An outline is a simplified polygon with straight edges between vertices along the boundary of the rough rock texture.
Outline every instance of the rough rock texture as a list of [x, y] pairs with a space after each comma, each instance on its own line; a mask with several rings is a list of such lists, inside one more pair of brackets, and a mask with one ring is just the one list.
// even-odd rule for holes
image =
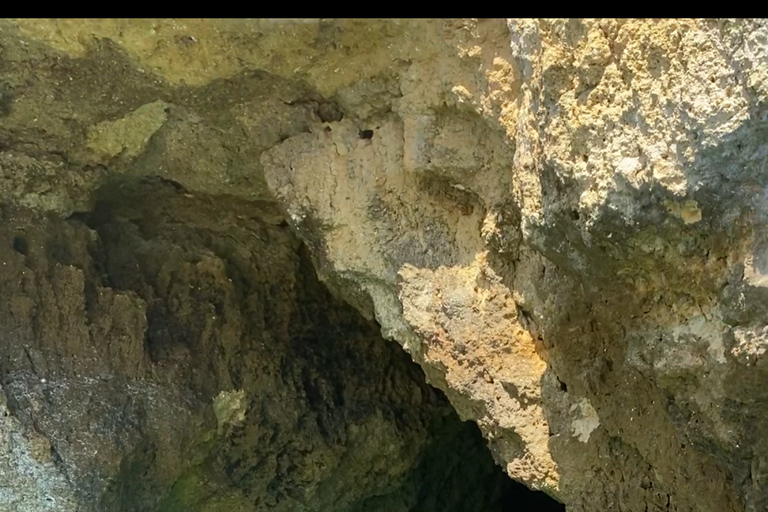
[[475, 418], [510, 475], [561, 497], [572, 510], [762, 510], [766, 505], [761, 389], [760, 338], [765, 320], [760, 289], [766, 153], [766, 25], [756, 21], [546, 21], [473, 22], [455, 30], [443, 54], [412, 64], [402, 75], [400, 91], [389, 112], [364, 120], [373, 137], [356, 136], [354, 119], [291, 138], [262, 156], [268, 183], [285, 204], [298, 233], [313, 241], [319, 268], [353, 304], [374, 311], [386, 334], [402, 342], [464, 417]]
[[88, 511], [445, 511], [501, 510], [520, 493], [518, 486], [496, 467], [475, 424], [461, 422], [443, 395], [426, 384], [423, 373], [395, 343], [382, 339], [377, 325], [331, 295], [317, 279], [304, 244], [291, 231], [267, 189], [258, 162], [260, 152], [340, 111], [307, 84], [258, 70], [243, 70], [236, 76], [192, 86], [175, 83], [144, 70], [110, 40], [95, 41], [84, 54], [65, 55], [24, 35], [28, 22], [0, 22], [0, 282], [5, 295], [0, 307], [0, 507], [3, 512]]
[[[0, 23], [0, 198], [51, 220], [73, 215], [91, 229], [46, 223], [68, 250], [40, 249], [37, 239], [13, 237], [14, 226], [30, 217], [7, 211], [10, 246], [44, 267], [51, 283], [23, 287], [4, 315], [24, 326], [45, 304], [81, 288], [83, 298], [21, 337], [78, 358], [57, 369], [77, 384], [76, 374], [93, 368], [78, 345], [60, 347], [53, 339], [123, 340], [91, 347], [129, 379], [160, 366], [216, 402], [217, 435], [230, 439], [231, 422], [249, 424], [242, 388], [254, 369], [235, 351], [197, 352], [169, 340], [192, 328], [203, 347], [229, 346], [210, 341], [233, 329], [265, 330], [241, 308], [237, 322], [208, 320], [243, 300], [239, 286], [220, 284], [217, 299], [180, 298], [172, 285], [195, 288], [206, 273], [221, 281], [244, 251], [285, 251], [292, 243], [281, 217], [307, 246], [318, 275], [332, 293], [378, 323], [384, 336], [398, 341], [464, 418], [476, 421], [499, 464], [513, 477], [562, 500], [570, 511], [760, 511], [768, 507], [768, 396], [765, 391], [768, 312], [768, 173], [768, 22], [760, 20], [481, 20], [13, 20]], [[227, 258], [207, 230], [250, 229], [255, 216], [279, 242], [251, 246], [242, 232]], [[192, 227], [211, 257], [183, 260], [179, 241], [155, 259], [153, 237], [174, 241]], [[137, 214], [127, 197], [153, 196], [130, 189], [152, 175], [180, 190], [173, 199], [156, 197]], [[45, 391], [12, 377], [22, 369], [17, 361], [2, 371], [9, 404]], [[89, 290], [85, 256], [102, 264], [110, 280]], [[29, 372], [51, 371], [28, 349]], [[85, 235], [95, 232], [103, 253], [95, 257]], [[145, 421], [159, 434], [168, 428], [148, 412]], [[286, 473], [297, 479], [310, 465], [306, 460]], [[157, 395], [158, 403], [181, 404], [184, 397]], [[148, 463], [139, 456], [124, 471], [140, 471]], [[136, 340], [137, 332], [147, 332], [144, 353]], [[193, 207], [179, 204], [186, 194], [197, 197]], [[181, 265], [171, 279], [165, 260]], [[50, 410], [66, 410], [66, 393]], [[179, 319], [153, 327], [152, 317]], [[98, 315], [91, 322], [73, 321], [85, 313]], [[189, 304], [211, 303], [206, 315]], [[85, 449], [62, 441], [77, 456]], [[160, 483], [163, 470], [145, 478]], [[133, 252], [108, 249], [125, 243]], [[126, 418], [139, 414], [126, 404]], [[126, 212], [102, 205], [120, 203]]]
[[152, 181], [107, 186], [99, 191], [93, 211], [67, 220], [6, 212], [1, 232], [2, 285], [6, 299], [0, 310], [4, 343], [1, 364], [5, 417], [0, 427], [9, 448], [0, 450], [0, 463], [6, 476], [0, 492], [0, 510], [112, 511], [401, 510], [474, 510], [477, 503], [496, 511], [513, 482], [498, 472], [471, 423], [461, 423], [443, 397], [425, 383], [420, 371], [395, 344], [381, 340], [376, 326], [330, 296], [317, 281], [303, 247], [272, 208], [234, 199], [225, 204], [184, 194], [168, 183]]

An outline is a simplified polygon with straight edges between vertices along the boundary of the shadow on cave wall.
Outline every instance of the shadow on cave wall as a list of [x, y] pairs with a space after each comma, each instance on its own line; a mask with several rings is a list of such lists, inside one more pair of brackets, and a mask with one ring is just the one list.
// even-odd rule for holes
[[[442, 394], [426, 384], [422, 371], [398, 345], [381, 339], [378, 325], [362, 318], [355, 309], [334, 299], [318, 281], [304, 245], [294, 237], [273, 206], [227, 198], [194, 197], [175, 183], [154, 179], [109, 184], [100, 190], [93, 211], [76, 214], [67, 221], [5, 210], [0, 236], [5, 267], [0, 277], [9, 301], [0, 310], [0, 326], [7, 342], [0, 344], [0, 372], [11, 410], [26, 425], [50, 438], [54, 461], [76, 487], [87, 510], [112, 512], [163, 511], [248, 511], [431, 512], [563, 510], [563, 506], [510, 480], [493, 461], [475, 424], [461, 422]], [[210, 403], [224, 390], [244, 393], [228, 414], [215, 415]]]

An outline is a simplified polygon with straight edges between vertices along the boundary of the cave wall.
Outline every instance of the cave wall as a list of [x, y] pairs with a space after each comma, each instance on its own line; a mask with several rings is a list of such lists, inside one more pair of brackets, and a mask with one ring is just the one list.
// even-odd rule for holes
[[446, 391], [461, 417], [476, 419], [508, 474], [562, 498], [571, 510], [761, 510], [765, 507], [762, 380], [763, 280], [761, 268], [765, 202], [766, 28], [763, 21], [729, 20], [485, 20], [455, 25], [452, 53], [407, 67], [391, 111], [365, 120], [373, 136], [363, 138], [352, 118], [293, 138], [261, 155], [268, 183], [285, 205], [298, 233], [312, 241], [317, 264], [337, 290], [363, 310], [373, 310], [386, 335], [398, 340], [422, 365], [431, 381]]
[[[146, 179], [114, 183], [97, 191], [93, 210], [65, 218], [44, 217], [21, 210], [5, 210], [1, 229], [4, 301], [0, 313], [4, 341], [0, 366], [8, 435], [29, 446], [26, 463], [18, 449], [6, 457], [14, 488], [2, 510], [186, 511], [331, 510], [473, 510], [478, 502], [489, 510], [499, 510], [512, 482], [496, 469], [475, 426], [460, 421], [442, 394], [426, 384], [422, 372], [396, 344], [382, 340], [376, 325], [333, 297], [317, 280], [304, 245], [294, 236], [273, 206], [192, 196], [170, 182]], [[31, 485], [21, 483], [23, 465], [43, 474]]]
[[260, 152], [327, 116], [338, 116], [338, 108], [309, 86], [256, 69], [203, 84], [176, 84], [141, 68], [110, 39], [94, 40], [85, 54], [68, 56], [21, 34], [14, 22], [3, 21], [0, 31], [0, 168], [2, 289], [0, 362], [2, 422], [0, 509], [11, 511], [339, 510], [473, 510], [477, 505], [501, 511], [516, 487], [494, 464], [475, 425], [461, 422], [443, 395], [425, 383], [422, 370], [394, 343], [382, 339], [377, 325], [334, 296], [318, 281], [304, 243], [291, 230], [266, 187], [258, 161]]
[[[294, 321], [270, 312], [288, 291], [262, 284], [259, 299], [243, 302], [243, 258], [294, 261], [300, 243], [330, 295], [322, 300], [353, 305], [358, 323], [398, 342], [464, 419], [476, 421], [496, 460], [511, 477], [558, 498], [572, 511], [759, 511], [766, 507], [765, 285], [767, 27], [765, 20], [560, 20], [296, 20], [4, 20], [0, 24], [0, 196], [7, 207], [8, 290], [22, 289], [3, 318], [22, 343], [7, 354], [4, 387], [11, 411], [35, 410], [18, 398], [43, 393], [16, 374], [53, 371], [70, 376], [115, 372], [125, 379], [180, 379], [209, 400], [222, 390], [237, 389], [254, 376], [231, 340], [283, 329], [283, 339], [301, 338]], [[241, 395], [222, 395], [218, 412], [239, 418]], [[19, 227], [51, 231], [56, 243], [17, 234]], [[223, 328], [207, 318], [242, 308]], [[139, 472], [147, 465], [140, 453], [121, 470]], [[229, 427], [214, 424], [209, 405], [207, 421], [218, 435], [230, 436]], [[199, 260], [185, 260], [188, 241], [200, 252]], [[57, 300], [75, 292], [83, 297], [62, 307]], [[193, 398], [157, 397], [168, 407]], [[156, 432], [170, 428], [147, 412]], [[143, 202], [156, 188], [171, 195]], [[39, 350], [68, 355], [48, 361]], [[179, 339], [200, 339], [198, 352]], [[163, 260], [180, 265], [172, 277]], [[127, 404], [126, 418], [140, 415]]]

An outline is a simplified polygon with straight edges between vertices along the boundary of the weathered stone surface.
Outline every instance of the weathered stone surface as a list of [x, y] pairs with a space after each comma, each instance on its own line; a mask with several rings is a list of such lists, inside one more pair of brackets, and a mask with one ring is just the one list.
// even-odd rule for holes
[[[473, 425], [460, 422], [445, 399], [425, 383], [420, 371], [396, 345], [379, 338], [377, 326], [331, 296], [317, 281], [303, 248], [272, 206], [234, 200], [223, 203], [189, 196], [167, 182], [122, 182], [99, 190], [94, 210], [65, 221], [18, 211], [4, 219], [1, 231], [2, 286], [7, 299], [0, 308], [3, 343], [0, 361], [3, 390], [0, 461], [6, 479], [0, 487], [1, 510], [146, 511], [207, 510], [473, 510], [477, 503], [496, 511], [513, 484], [494, 465]], [[453, 482], [453, 492], [442, 492], [438, 481]]]
[[[393, 343], [382, 340], [375, 324], [330, 295], [316, 279], [303, 243], [291, 232], [268, 189], [258, 160], [261, 152], [323, 121], [341, 120], [342, 109], [300, 78], [266, 66], [263, 54], [246, 35], [262, 21], [202, 23], [204, 32], [226, 27], [257, 60], [251, 63], [240, 54], [209, 76], [201, 72], [200, 51], [219, 59], [224, 47], [199, 34], [177, 39], [194, 54], [171, 72], [168, 61], [158, 69], [118, 41], [117, 33], [100, 33], [95, 26], [123, 27], [140, 52], [156, 43], [139, 42], [142, 22], [95, 22], [90, 29], [81, 23], [18, 20], [0, 22], [0, 192], [3, 219], [0, 231], [0, 278], [6, 298], [0, 307], [2, 396], [0, 509], [9, 511], [336, 510], [498, 510], [515, 493], [515, 484], [496, 469], [474, 424], [460, 422], [444, 397], [426, 384], [420, 369]], [[277, 47], [285, 51], [284, 23], [265, 22]], [[319, 47], [318, 56], [338, 44], [333, 38]]]
[[364, 122], [375, 134], [365, 141], [355, 137], [353, 119], [295, 137], [263, 154], [267, 180], [302, 236], [313, 241], [319, 268], [338, 289], [360, 308], [368, 295], [384, 332], [402, 343], [465, 417], [476, 419], [511, 476], [561, 497], [574, 510], [761, 510], [768, 499], [761, 484], [765, 457], [762, 390], [750, 388], [762, 379], [760, 330], [765, 322], [756, 261], [761, 258], [765, 182], [767, 27], [763, 21], [509, 20], [506, 29], [488, 19], [456, 29], [440, 57], [414, 63], [402, 74], [401, 93], [388, 114]]
[[[233, 255], [184, 260], [181, 241], [155, 259], [154, 231], [172, 218], [162, 236], [191, 227], [223, 233], [237, 225], [237, 259], [252, 251], [243, 222], [267, 222], [282, 250], [298, 242], [279, 226], [283, 217], [308, 248], [316, 270], [327, 287], [404, 347], [463, 417], [477, 422], [497, 460], [510, 476], [565, 501], [569, 511], [759, 511], [768, 506], [768, 413], [765, 364], [768, 119], [768, 23], [763, 20], [482, 20], [11, 20], [0, 23], [0, 199], [11, 208], [8, 222], [31, 222], [16, 207], [54, 220], [81, 211], [102, 244], [143, 248], [113, 259], [104, 295], [93, 294], [81, 262], [92, 261], [85, 232], [60, 230], [59, 237], [81, 241], [74, 260], [46, 255], [48, 280], [10, 302], [7, 315], [25, 326], [33, 313], [44, 319], [26, 339], [77, 359], [24, 355], [39, 372], [98, 373], [104, 361], [126, 379], [135, 379], [163, 363], [172, 376], [206, 393], [207, 428], [222, 435], [251, 423], [238, 392], [229, 368], [240, 356], [215, 353], [208, 372], [183, 343], [140, 344], [138, 332], [166, 338], [190, 322], [197, 337], [220, 336], [194, 305], [203, 298], [180, 299], [160, 261], [179, 261], [179, 276], [206, 274], [223, 283]], [[145, 176], [158, 176], [180, 190], [139, 216], [122, 198]], [[175, 450], [161, 416], [145, 415], [165, 450]], [[177, 387], [159, 384], [158, 404], [184, 404]], [[9, 234], [9, 244], [33, 255], [41, 242]], [[237, 286], [221, 284], [225, 310], [241, 300]], [[97, 197], [123, 205], [101, 221]], [[73, 295], [88, 296], [54, 314], [57, 297]], [[44, 391], [21, 391], [3, 382], [10, 402]], [[181, 319], [154, 332], [151, 315]], [[114, 340], [107, 342], [58, 346], [58, 332], [68, 340]], [[113, 320], [77, 321], [90, 310]], [[221, 395], [219, 421], [209, 405]], [[248, 324], [242, 311], [229, 330]], [[161, 470], [145, 479], [161, 486]], [[196, 245], [214, 253], [212, 238]], [[72, 461], [86, 452], [71, 444]], [[67, 389], [86, 385], [74, 379]]]

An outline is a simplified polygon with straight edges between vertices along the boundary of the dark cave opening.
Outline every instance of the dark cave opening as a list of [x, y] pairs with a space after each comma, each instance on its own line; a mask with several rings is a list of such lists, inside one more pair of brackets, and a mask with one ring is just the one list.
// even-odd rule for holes
[[511, 479], [502, 496], [502, 512], [565, 512], [565, 505], [552, 498], [545, 493], [540, 491], [534, 491], [522, 484]]
[[[459, 438], [446, 438], [441, 446], [442, 450], [452, 452], [448, 460], [430, 460], [431, 464], [436, 466], [440, 464], [449, 466], [451, 457], [473, 465], [469, 472], [482, 475], [483, 487], [479, 492], [488, 496], [492, 496], [486, 508], [477, 508], [477, 497], [471, 492], [467, 492], [468, 486], [460, 487], [457, 494], [438, 492], [445, 498], [445, 502], [434, 502], [426, 498], [422, 504], [425, 508], [414, 507], [411, 512], [421, 512], [425, 510], [446, 510], [467, 511], [482, 510], [498, 512], [565, 512], [565, 505], [541, 491], [535, 491], [509, 477], [500, 465], [496, 464], [477, 425], [472, 421], [461, 423]], [[433, 479], [426, 475], [422, 477], [427, 484], [449, 487], [453, 479], [464, 481], [467, 477], [466, 468], [457, 467], [454, 475], [445, 475], [439, 483], [432, 484]], [[451, 416], [451, 421], [461, 422], [454, 412]], [[438, 471], [434, 466], [431, 472]]]
[[[472, 421], [461, 422], [455, 413], [450, 413], [447, 423], [460, 425], [455, 434], [443, 434], [438, 449], [444, 452], [443, 456], [433, 457], [428, 451], [425, 457], [425, 463], [432, 466], [420, 477], [427, 485], [453, 489], [452, 482], [457, 481], [464, 482], [467, 478], [467, 474], [482, 475], [480, 479], [484, 486], [479, 493], [492, 497], [488, 501], [486, 508], [477, 509], [478, 497], [472, 492], [467, 492], [471, 486], [457, 485], [458, 493], [439, 491], [438, 494], [444, 501], [435, 502], [433, 498], [426, 497], [429, 492], [425, 492], [421, 506], [425, 508], [414, 507], [411, 512], [421, 512], [425, 510], [444, 510], [467, 511], [482, 510], [498, 512], [565, 512], [565, 505], [541, 491], [535, 491], [509, 477], [500, 465], [495, 463], [478, 426]], [[441, 474], [439, 466], [451, 468], [447, 474]], [[452, 466], [456, 461], [462, 461], [458, 466]], [[468, 470], [464, 465], [474, 466]]]

